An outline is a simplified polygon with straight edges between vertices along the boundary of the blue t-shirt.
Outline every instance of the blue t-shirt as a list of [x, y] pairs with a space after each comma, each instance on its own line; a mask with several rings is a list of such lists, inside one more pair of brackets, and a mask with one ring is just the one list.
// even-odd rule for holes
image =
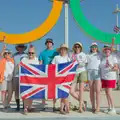
[[57, 53], [56, 49], [51, 50], [47, 49], [44, 50], [44, 51], [40, 53], [39, 60], [42, 60], [43, 64], [47, 65], [45, 64], [51, 64], [52, 61], [55, 56], [58, 55], [58, 51]]

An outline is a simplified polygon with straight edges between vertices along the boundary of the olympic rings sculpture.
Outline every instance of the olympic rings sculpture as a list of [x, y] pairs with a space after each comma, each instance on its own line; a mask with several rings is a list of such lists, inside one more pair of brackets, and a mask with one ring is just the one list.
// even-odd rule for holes
[[[47, 19], [37, 28], [31, 31], [25, 33], [17, 34], [9, 34], [4, 32], [0, 32], [0, 41], [2, 41], [5, 36], [5, 41], [3, 42], [10, 44], [22, 44], [32, 42], [38, 39], [39, 39], [48, 33], [53, 27], [57, 22], [60, 16], [62, 10], [63, 2], [64, 1], [53, 0], [53, 6], [51, 11]], [[80, 7], [80, 0], [70, 0], [70, 6], [72, 10], [73, 15], [76, 21], [79, 25], [82, 30], [93, 39], [106, 43], [112, 43], [112, 38], [115, 37], [115, 44], [120, 44], [120, 34], [113, 34], [104, 32], [100, 30], [91, 24], [89, 22], [83, 14], [83, 13]]]

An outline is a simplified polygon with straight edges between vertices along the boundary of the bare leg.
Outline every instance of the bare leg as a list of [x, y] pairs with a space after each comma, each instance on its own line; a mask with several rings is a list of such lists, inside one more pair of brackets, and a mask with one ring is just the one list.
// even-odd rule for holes
[[3, 106], [6, 107], [6, 96], [7, 92], [6, 91], [2, 91], [1, 94]]
[[100, 109], [100, 94], [101, 86], [101, 82], [102, 81], [98, 80], [96, 82], [95, 80], [95, 85], [96, 97], [96, 111], [99, 111]]
[[82, 112], [83, 112], [83, 109], [82, 108], [84, 103], [83, 102], [83, 98], [84, 86], [84, 82], [83, 82], [79, 84], [79, 111]]
[[53, 110], [54, 112], [55, 108], [56, 99], [53, 99]]
[[65, 112], [68, 113], [69, 113], [69, 102], [68, 98], [66, 98], [64, 99], [65, 103]]
[[105, 89], [106, 95], [106, 96], [108, 104], [108, 108], [112, 108], [111, 107], [110, 101], [108, 93], [108, 88]]
[[114, 104], [112, 94], [112, 88], [108, 88], [107, 91], [107, 92], [109, 99], [111, 107], [112, 108], [114, 108]]
[[95, 101], [94, 88], [94, 83], [92, 79], [90, 82], [89, 80], [90, 93], [90, 98], [92, 106], [93, 113], [95, 110]]
[[60, 112], [61, 114], [65, 114], [64, 109], [65, 102], [64, 99], [61, 99], [60, 108]]
[[77, 91], [76, 93], [76, 87], [77, 83], [73, 83], [71, 86], [70, 94], [77, 100], [79, 101], [79, 95]]

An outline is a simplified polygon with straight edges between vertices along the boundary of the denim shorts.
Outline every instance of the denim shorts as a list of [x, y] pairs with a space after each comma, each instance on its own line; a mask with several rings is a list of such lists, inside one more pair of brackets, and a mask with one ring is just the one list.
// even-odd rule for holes
[[88, 70], [88, 78], [89, 82], [91, 80], [101, 80], [100, 77], [100, 71], [98, 70]]

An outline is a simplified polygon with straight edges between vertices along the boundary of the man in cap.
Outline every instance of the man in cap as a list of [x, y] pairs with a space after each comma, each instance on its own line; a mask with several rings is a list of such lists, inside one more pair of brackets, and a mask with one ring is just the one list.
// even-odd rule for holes
[[13, 56], [14, 57], [15, 67], [14, 71], [13, 82], [15, 93], [15, 98], [17, 106], [16, 111], [19, 111], [20, 110], [20, 106], [19, 91], [19, 64], [22, 59], [23, 58], [27, 56], [24, 51], [27, 49], [27, 45], [26, 47], [24, 44], [20, 44], [15, 47], [17, 51]]
[[[55, 48], [54, 50], [53, 47], [54, 44], [53, 41], [51, 38], [47, 38], [45, 43], [46, 47], [46, 49], [42, 52], [40, 54], [39, 58], [40, 64], [46, 64], [44, 65], [51, 64], [52, 61], [55, 56], [59, 54], [58, 53]], [[53, 108], [55, 111], [55, 105], [53, 102]], [[42, 103], [45, 104], [45, 100], [43, 100]]]

